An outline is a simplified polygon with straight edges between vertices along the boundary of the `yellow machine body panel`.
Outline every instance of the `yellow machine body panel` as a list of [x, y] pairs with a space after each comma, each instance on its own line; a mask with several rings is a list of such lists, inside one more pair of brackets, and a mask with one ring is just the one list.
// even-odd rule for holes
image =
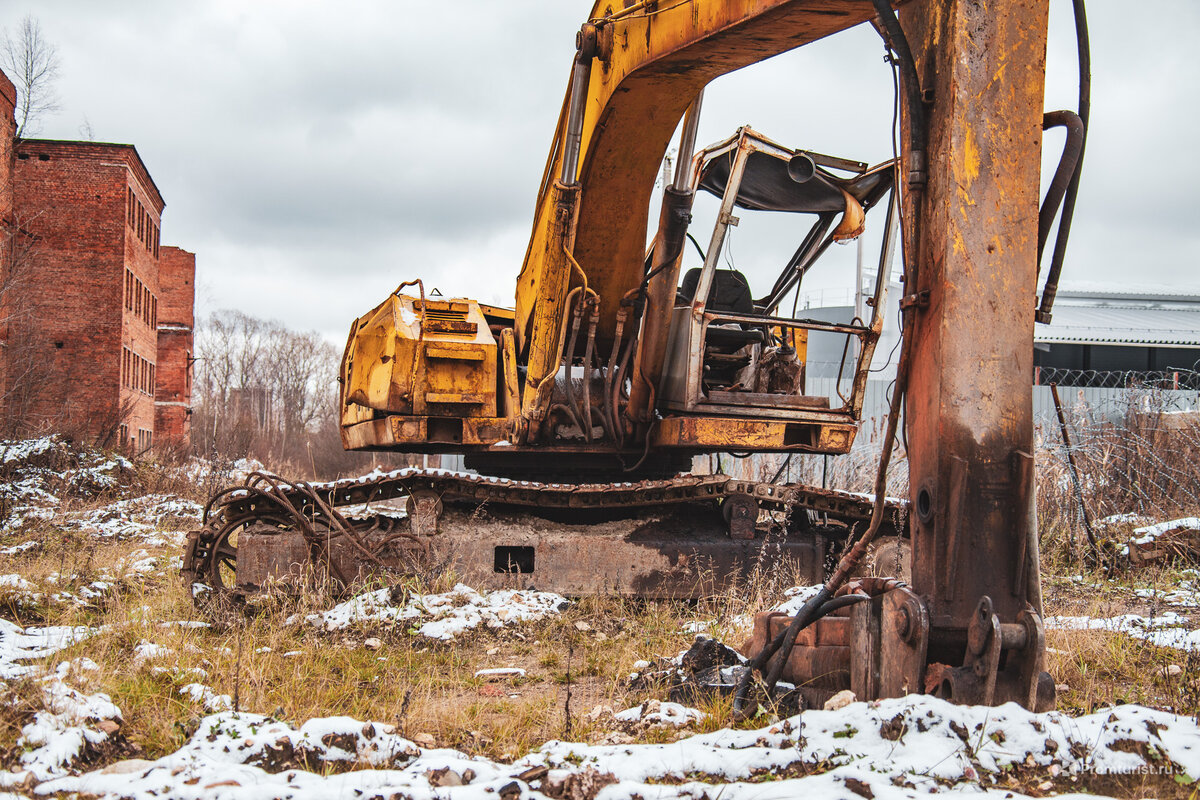
[[423, 300], [394, 292], [388, 299], [354, 323], [342, 365], [343, 427], [390, 415], [412, 417], [497, 418], [499, 347], [479, 304], [471, 299]]
[[[715, 78], [872, 19], [875, 13], [869, 0], [733, 0], [665, 4], [652, 12], [613, 13], [620, 4], [599, 0], [589, 18], [597, 22], [610, 15], [613, 20], [596, 26], [596, 57], [592, 66], [583, 123], [577, 181], [581, 188], [571, 248], [591, 287], [600, 296], [600, 342], [611, 336], [621, 298], [642, 280], [648, 220], [639, 210], [648, 208], [656, 176], [679, 120], [700, 91]], [[555, 225], [560, 202], [553, 188], [564, 158], [567, 118], [564, 105], [539, 196], [531, 241], [518, 281], [516, 304], [517, 344], [524, 348], [535, 328], [557, 325], [554, 310], [534, 318], [535, 307], [545, 300], [537, 291], [546, 274], [560, 271], [557, 249], [537, 245]]]

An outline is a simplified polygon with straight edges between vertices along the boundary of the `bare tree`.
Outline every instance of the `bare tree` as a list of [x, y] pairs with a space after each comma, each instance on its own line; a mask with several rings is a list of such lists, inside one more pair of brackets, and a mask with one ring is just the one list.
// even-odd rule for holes
[[42, 117], [59, 109], [59, 100], [55, 87], [59, 73], [60, 63], [56, 46], [44, 38], [39, 21], [30, 14], [22, 20], [15, 36], [6, 29], [0, 45], [0, 64], [16, 85], [18, 92], [18, 102], [15, 112], [17, 124], [16, 139], [39, 132]]
[[365, 463], [371, 456], [343, 455], [338, 432], [337, 378], [340, 356], [338, 349], [314, 332], [299, 333], [274, 322], [263, 321], [235, 311], [218, 311], [199, 325], [196, 338], [197, 366], [194, 388], [196, 409], [192, 427], [193, 444], [200, 454], [235, 458], [250, 455], [268, 464], [311, 469], [314, 473], [331, 474]]

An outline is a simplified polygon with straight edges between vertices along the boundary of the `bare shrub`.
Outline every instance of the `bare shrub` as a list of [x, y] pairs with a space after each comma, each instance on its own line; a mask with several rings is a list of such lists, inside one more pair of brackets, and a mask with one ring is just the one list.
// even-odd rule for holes
[[[1196, 393], [1150, 385], [1126, 387], [1117, 400], [1093, 406], [1078, 400], [1066, 409], [1071, 446], [1068, 452], [1057, 424], [1045, 424], [1038, 431], [1037, 466], [1038, 514], [1047, 552], [1052, 554], [1057, 546], [1070, 561], [1084, 549], [1085, 534], [1083, 512], [1072, 481], [1068, 453], [1076, 461], [1084, 505], [1099, 534], [1122, 535], [1144, 520], [1161, 521], [1200, 512], [1200, 412], [1188, 409], [1187, 395]], [[1184, 377], [1191, 383], [1199, 376], [1191, 372]]]

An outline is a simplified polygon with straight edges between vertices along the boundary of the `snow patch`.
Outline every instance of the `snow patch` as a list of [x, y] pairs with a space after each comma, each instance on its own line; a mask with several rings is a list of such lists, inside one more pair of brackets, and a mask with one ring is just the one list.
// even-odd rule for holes
[[[141, 799], [153, 797], [202, 798], [221, 788], [230, 796], [253, 798], [308, 798], [406, 795], [411, 797], [494, 798], [516, 790], [521, 797], [566, 796], [561, 787], [603, 777], [603, 800], [707, 796], [733, 800], [798, 797], [913, 799], [941, 792], [995, 797], [993, 784], [1013, 767], [1048, 769], [1049, 774], [1131, 773], [1168, 768], [1183, 779], [1200, 777], [1200, 729], [1191, 719], [1136, 706], [1120, 706], [1076, 719], [1060, 713], [1033, 714], [1012, 703], [997, 708], [957, 706], [925, 695], [870, 703], [855, 703], [837, 711], [812, 711], [757, 730], [722, 730], [663, 744], [590, 745], [555, 740], [509, 765], [447, 749], [421, 749], [386, 726], [343, 717], [311, 720], [298, 728], [258, 715], [227, 713], [207, 717], [190, 741], [177, 752], [123, 775], [97, 772], [45, 782], [38, 791]], [[317, 774], [338, 762], [368, 768], [328, 775]], [[443, 782], [450, 770], [458, 781]]]
[[384, 589], [360, 595], [325, 612], [306, 616], [305, 621], [330, 631], [371, 623], [411, 623], [410, 632], [430, 638], [446, 641], [482, 625], [494, 629], [522, 622], [536, 621], [558, 613], [568, 605], [568, 601], [558, 594], [528, 590], [498, 590], [481, 593], [463, 584], [458, 584], [449, 592], [434, 594], [399, 594], [393, 589]]
[[34, 674], [39, 671], [37, 667], [19, 662], [46, 658], [69, 646], [94, 634], [97, 629], [80, 626], [58, 626], [25, 628], [0, 618], [0, 680], [9, 680]]
[[1054, 616], [1045, 618], [1046, 628], [1066, 630], [1097, 630], [1123, 634], [1146, 641], [1158, 646], [1175, 648], [1186, 651], [1200, 650], [1200, 630], [1194, 629], [1193, 623], [1189, 619], [1174, 612], [1168, 612], [1156, 617], [1147, 617], [1135, 614], [1126, 614], [1105, 618], [1096, 618], [1085, 616]]
[[649, 700], [640, 705], [614, 714], [615, 719], [622, 722], [638, 723], [645, 726], [681, 727], [703, 720], [707, 715], [697, 709], [673, 702], [664, 702], [656, 700]]

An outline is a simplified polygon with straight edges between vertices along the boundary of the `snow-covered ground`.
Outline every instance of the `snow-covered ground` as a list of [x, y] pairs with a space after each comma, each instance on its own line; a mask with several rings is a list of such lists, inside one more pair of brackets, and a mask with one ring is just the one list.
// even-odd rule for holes
[[756, 730], [723, 730], [664, 744], [593, 745], [555, 740], [509, 764], [451, 750], [419, 747], [390, 725], [341, 717], [312, 719], [299, 727], [258, 715], [229, 712], [211, 715], [180, 750], [155, 761], [119, 762], [101, 770], [53, 779], [37, 786], [37, 794], [73, 793], [116, 798], [233, 798], [253, 800], [343, 797], [492, 798], [595, 797], [588, 789], [603, 787], [602, 800], [679, 797], [694, 798], [913, 798], [941, 792], [983, 796], [1013, 770], [1036, 770], [1069, 786], [1071, 777], [1092, 773], [1144, 773], [1153, 769], [1188, 781], [1200, 776], [1200, 730], [1192, 720], [1130, 704], [1076, 719], [1058, 713], [1032, 714], [1013, 704], [995, 708], [956, 706], [925, 695], [872, 703], [855, 703], [836, 711], [811, 711]]
[[1123, 614], [1101, 618], [1082, 616], [1052, 616], [1045, 619], [1046, 628], [1070, 630], [1094, 630], [1118, 633], [1145, 640], [1157, 646], [1171, 647], [1187, 651], [1200, 650], [1200, 630], [1194, 621], [1175, 612], [1168, 612], [1156, 617], [1148, 617], [1136, 614]]
[[[202, 508], [194, 502], [167, 495], [153, 494], [116, 500], [101, 507], [78, 511], [64, 510], [64, 503], [69, 499], [107, 497], [118, 491], [133, 475], [134, 465], [122, 456], [73, 448], [58, 437], [50, 436], [39, 439], [0, 443], [0, 465], [6, 477], [0, 484], [0, 498], [8, 505], [8, 513], [0, 522], [0, 534], [18, 533], [38, 523], [52, 520], [56, 528], [110, 540], [136, 539], [149, 545], [182, 543], [185, 530], [199, 522]], [[13, 555], [41, 546], [37, 538], [3, 547], [0, 554]]]

